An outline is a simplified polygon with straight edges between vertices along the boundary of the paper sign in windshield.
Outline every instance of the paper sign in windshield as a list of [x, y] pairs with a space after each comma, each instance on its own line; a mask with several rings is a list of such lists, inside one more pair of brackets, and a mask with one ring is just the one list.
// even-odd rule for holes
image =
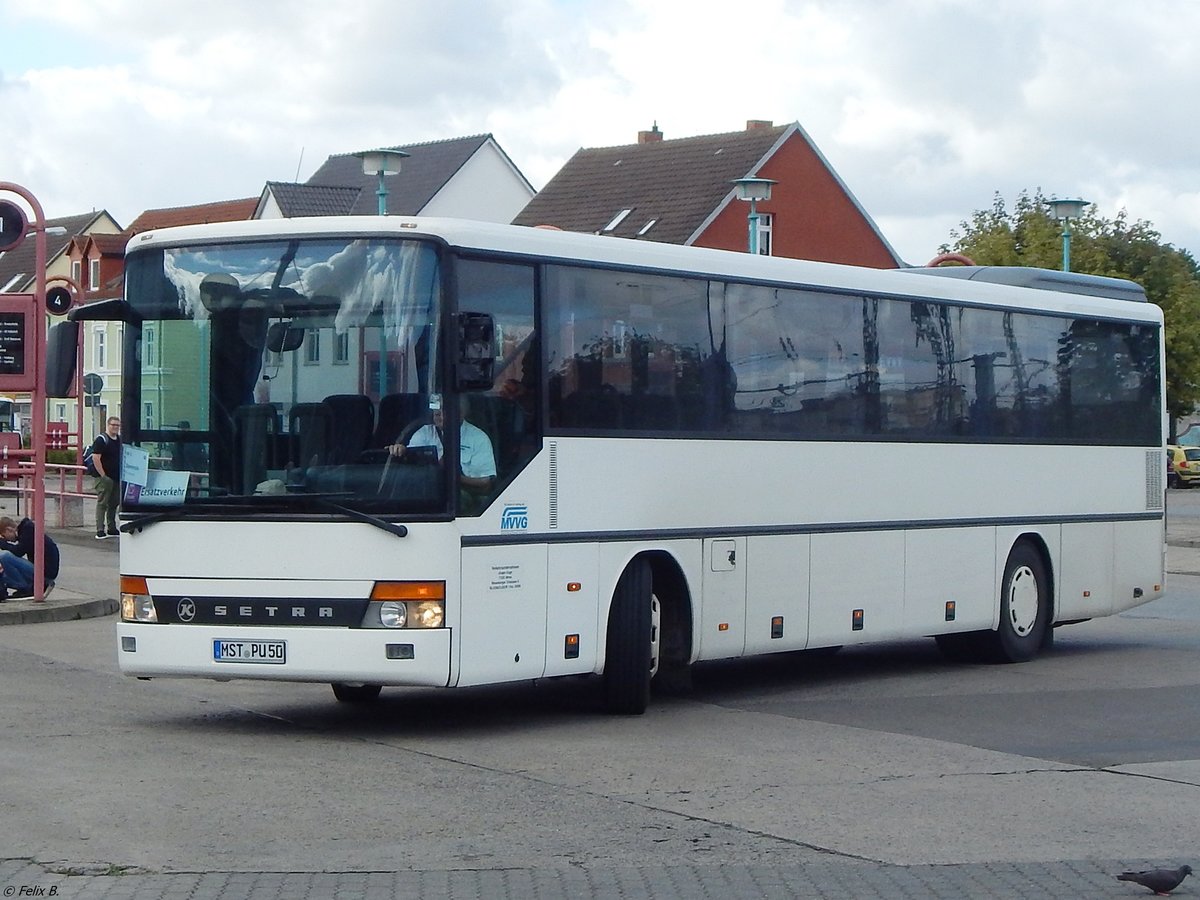
[[126, 489], [126, 502], [145, 505], [182, 505], [185, 501], [189, 485], [190, 473], [152, 469], [148, 471], [145, 485], [127, 484]]

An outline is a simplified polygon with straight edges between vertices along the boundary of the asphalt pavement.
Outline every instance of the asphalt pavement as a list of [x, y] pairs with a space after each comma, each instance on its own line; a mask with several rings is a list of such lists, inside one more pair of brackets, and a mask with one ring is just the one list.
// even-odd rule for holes
[[[900, 865], [797, 844], [791, 862], [705, 863], [707, 844], [676, 864], [579, 865], [419, 870], [409, 860], [399, 859], [396, 870], [347, 871], [235, 870], [161, 872], [99, 863], [92, 866], [47, 862], [0, 850], [0, 882], [5, 896], [65, 896], [75, 898], [183, 897], [246, 900], [262, 896], [326, 897], [345, 896], [475, 898], [487, 896], [692, 898], [699, 896], [741, 898], [782, 897], [1145, 897], [1145, 892], [1114, 880], [1113, 873], [1125, 868], [1148, 868], [1180, 860], [1098, 858], [1019, 862], [970, 862]], [[43, 605], [24, 600], [0, 602], [0, 625], [85, 619], [110, 615], [117, 610], [119, 538], [96, 541], [91, 525], [48, 529], [62, 550], [62, 566], [55, 590]], [[1187, 502], [1168, 503], [1168, 572], [1177, 575], [1200, 575], [1200, 492], [1188, 492]], [[716, 825], [699, 813], [680, 818], [701, 831], [717, 831]], [[1190, 880], [1175, 894], [1195, 897], [1197, 888]], [[380, 739], [370, 731], [370, 753], [382, 752]], [[342, 724], [350, 746], [355, 728]], [[475, 763], [471, 771], [486, 772], [494, 768]], [[0, 513], [13, 515], [13, 510], [0, 502]], [[629, 803], [640, 816], [645, 803]], [[93, 522], [91, 507], [85, 510], [84, 522]], [[198, 715], [209, 728], [213, 720]], [[819, 754], [810, 764], [821, 766]]]

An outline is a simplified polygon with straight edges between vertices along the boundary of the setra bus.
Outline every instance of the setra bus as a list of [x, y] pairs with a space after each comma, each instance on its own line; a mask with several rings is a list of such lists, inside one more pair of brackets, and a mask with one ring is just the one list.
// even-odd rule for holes
[[1118, 612], [1160, 596], [1165, 575], [1163, 315], [1133, 283], [1032, 269], [874, 270], [512, 226], [391, 216], [255, 221], [170, 229], [139, 235], [128, 248], [124, 298], [73, 309], [72, 317], [125, 321], [122, 410], [126, 451], [121, 515], [119, 665], [127, 675], [330, 682], [339, 701], [374, 700], [384, 685], [457, 687], [576, 675], [599, 675], [608, 710], [642, 713], [655, 680], [677, 676], [699, 661], [929, 636], [954, 658], [1023, 662], [1051, 644], [1053, 627]]

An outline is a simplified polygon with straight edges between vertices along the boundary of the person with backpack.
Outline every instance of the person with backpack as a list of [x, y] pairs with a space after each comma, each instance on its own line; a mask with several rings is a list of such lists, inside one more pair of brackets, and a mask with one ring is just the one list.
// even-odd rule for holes
[[96, 540], [103, 540], [110, 537], [118, 537], [116, 517], [120, 496], [119, 492], [121, 456], [120, 419], [114, 416], [108, 418], [105, 432], [99, 435], [91, 446], [91, 458], [97, 474], [95, 489], [97, 499], [96, 512]]
[[[26, 517], [18, 523], [12, 517], [4, 516], [0, 518], [0, 576], [6, 589], [12, 589], [9, 599], [33, 598], [34, 565], [35, 561], [35, 529], [33, 521]], [[43, 600], [53, 590], [60, 567], [60, 550], [49, 534], [43, 534], [44, 562], [44, 583]]]

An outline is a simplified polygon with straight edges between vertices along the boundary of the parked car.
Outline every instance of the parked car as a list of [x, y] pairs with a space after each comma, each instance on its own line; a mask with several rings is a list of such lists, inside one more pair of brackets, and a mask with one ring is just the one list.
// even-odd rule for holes
[[1176, 445], [1167, 445], [1167, 479], [1168, 487], [1188, 487], [1194, 482], [1200, 482], [1200, 447], [1184, 447]]

